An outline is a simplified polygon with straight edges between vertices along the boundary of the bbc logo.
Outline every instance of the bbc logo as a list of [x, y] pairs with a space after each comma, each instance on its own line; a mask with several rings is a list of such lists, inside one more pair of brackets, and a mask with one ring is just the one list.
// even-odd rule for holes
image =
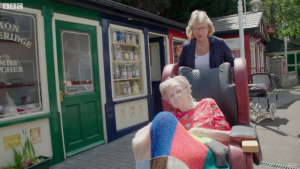
[[3, 9], [23, 9], [23, 3], [3, 3]]

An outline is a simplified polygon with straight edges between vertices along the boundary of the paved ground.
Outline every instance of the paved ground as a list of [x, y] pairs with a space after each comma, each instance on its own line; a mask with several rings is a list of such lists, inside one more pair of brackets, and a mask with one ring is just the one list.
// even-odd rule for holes
[[[279, 164], [286, 166], [290, 163], [296, 163], [300, 169], [300, 129], [299, 125], [300, 113], [300, 85], [293, 88], [281, 89], [276, 90], [279, 96], [277, 103], [277, 113], [278, 117], [273, 121], [269, 120], [269, 115], [267, 113], [265, 119], [257, 122], [253, 122], [252, 125], [256, 128], [262, 148], [263, 156], [263, 161], [268, 163]], [[135, 168], [135, 162], [133, 152], [131, 146], [131, 141], [135, 133], [134, 132], [110, 143], [102, 145], [66, 159], [65, 161], [56, 165], [51, 167], [50, 169], [85, 169], [83, 168], [92, 169], [131, 169]], [[266, 168], [265, 166], [255, 166], [255, 169], [261, 169]]]

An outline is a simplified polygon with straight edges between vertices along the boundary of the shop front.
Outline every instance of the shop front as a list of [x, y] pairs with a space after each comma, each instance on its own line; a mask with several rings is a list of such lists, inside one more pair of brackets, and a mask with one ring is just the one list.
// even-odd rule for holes
[[49, 157], [53, 156], [49, 118], [51, 117], [50, 111], [48, 89], [47, 67], [45, 55], [45, 45], [43, 23], [43, 18], [40, 10], [25, 8], [21, 11], [13, 10], [4, 10], [0, 7], [0, 82], [1, 86], [0, 91], [0, 141], [0, 167], [14, 162], [13, 153], [11, 146], [20, 151], [25, 139], [23, 131], [27, 133], [36, 150], [36, 154], [41, 154]]
[[[248, 78], [250, 83], [250, 75], [254, 73], [265, 72], [265, 55], [264, 57], [265, 44], [269, 42], [269, 35], [267, 34], [263, 12], [259, 11], [257, 12], [247, 12], [245, 17], [244, 30], [244, 40], [245, 58], [247, 62]], [[240, 58], [240, 45], [239, 30], [238, 15], [230, 15], [227, 16], [216, 18], [211, 19], [214, 25], [216, 33], [215, 31], [214, 35], [221, 38], [222, 38], [232, 51], [235, 58]]]
[[[300, 83], [300, 42], [292, 39], [287, 45], [286, 51], [287, 63], [286, 62], [287, 72], [289, 73], [298, 72], [296, 73], [298, 77], [292, 77], [289, 79], [294, 79], [294, 78], [298, 80], [298, 83]], [[271, 40], [266, 47], [266, 59], [267, 67], [265, 67], [269, 70], [270, 65], [269, 63], [270, 59], [274, 57], [275, 56], [281, 56], [285, 57], [285, 50], [284, 39], [276, 38], [271, 38]]]
[[[125, 15], [121, 15], [118, 9], [105, 10], [102, 3], [83, 2], [35, 1], [21, 0], [17, 3], [23, 3], [23, 9], [2, 9], [2, 4], [0, 10], [0, 91], [1, 95], [0, 104], [0, 153], [5, 155], [0, 161], [0, 167], [14, 163], [13, 151], [9, 145], [12, 144], [16, 150], [20, 151], [25, 139], [22, 130], [27, 132], [34, 147], [37, 155], [52, 157], [51, 165], [61, 162], [66, 158], [101, 144], [112, 141], [142, 127], [149, 123], [158, 112], [162, 110], [161, 99], [159, 88], [163, 67], [170, 62], [170, 50], [169, 38], [168, 29], [172, 28], [179, 32], [184, 31], [185, 25], [181, 24], [144, 12], [139, 15], [133, 10]], [[7, 0], [2, 3], [12, 3]]]
[[2, 9], [3, 3], [0, 9], [0, 65], [1, 83], [0, 146], [0, 154], [4, 155], [0, 160], [0, 166], [5, 166], [14, 163], [14, 156], [10, 145], [20, 152], [25, 141], [23, 131], [27, 132], [37, 155], [52, 157], [51, 164], [57, 163], [72, 155], [105, 142], [105, 123], [103, 119], [105, 98], [105, 83], [99, 83], [104, 81], [104, 70], [102, 60], [102, 32], [99, 22], [99, 13], [51, 1], [23, 1], [23, 9]]

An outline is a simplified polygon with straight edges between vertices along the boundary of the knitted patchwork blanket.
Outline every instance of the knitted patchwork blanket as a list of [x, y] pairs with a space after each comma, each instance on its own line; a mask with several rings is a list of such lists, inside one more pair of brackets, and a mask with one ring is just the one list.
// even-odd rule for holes
[[155, 118], [152, 123], [137, 132], [132, 142], [133, 144], [133, 149], [136, 160], [136, 168], [139, 169], [222, 169], [230, 169], [227, 161], [228, 157], [228, 148], [223, 144], [210, 138], [200, 137], [188, 133], [173, 115], [169, 112], [160, 112]]

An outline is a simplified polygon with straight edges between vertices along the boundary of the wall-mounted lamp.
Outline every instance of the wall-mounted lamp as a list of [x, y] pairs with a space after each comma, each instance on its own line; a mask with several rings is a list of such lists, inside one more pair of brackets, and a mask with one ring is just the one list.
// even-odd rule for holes
[[128, 20], [134, 20], [132, 18], [128, 18]]

